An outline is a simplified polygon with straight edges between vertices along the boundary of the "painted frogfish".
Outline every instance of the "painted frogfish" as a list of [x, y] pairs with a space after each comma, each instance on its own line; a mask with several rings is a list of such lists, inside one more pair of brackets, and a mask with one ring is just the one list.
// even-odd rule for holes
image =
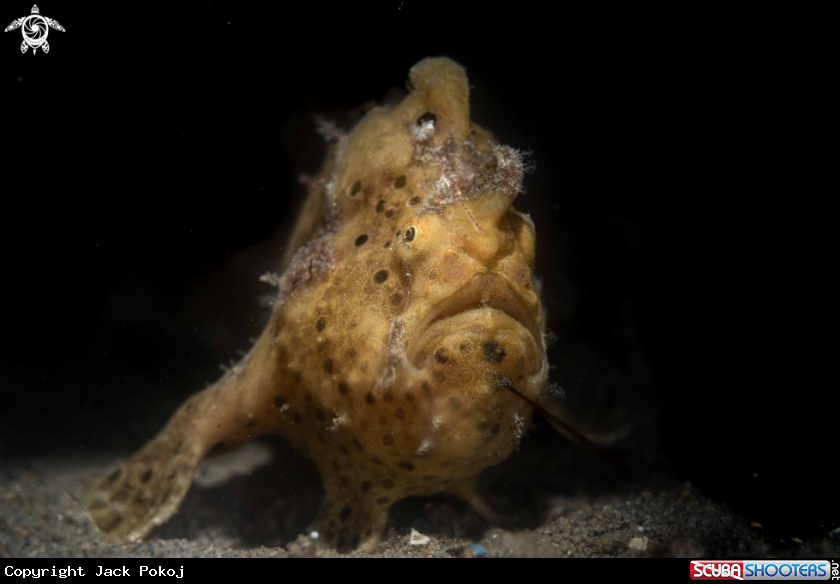
[[495, 142], [489, 132], [470, 121], [468, 84], [464, 69], [447, 58], [423, 59], [410, 69], [407, 95], [396, 106], [372, 108], [349, 133], [335, 132], [320, 174], [309, 181], [304, 209], [293, 231], [283, 274], [263, 276], [279, 288], [271, 317], [250, 352], [213, 385], [187, 399], [159, 434], [108, 477], [97, 480], [83, 502], [99, 529], [118, 542], [136, 541], [176, 512], [201, 459], [217, 444], [231, 447], [264, 434], [277, 434], [315, 461], [327, 493], [311, 528], [319, 532], [318, 545], [336, 549], [373, 551], [382, 536], [390, 506], [403, 497], [448, 492], [464, 498], [483, 518], [497, 517], [476, 489], [481, 471], [504, 460], [517, 447], [546, 388], [545, 325], [533, 278], [535, 228], [529, 217], [513, 208], [527, 166], [520, 151]]

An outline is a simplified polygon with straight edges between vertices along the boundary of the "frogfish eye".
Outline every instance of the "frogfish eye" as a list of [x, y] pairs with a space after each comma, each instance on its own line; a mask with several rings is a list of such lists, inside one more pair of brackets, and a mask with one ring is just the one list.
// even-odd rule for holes
[[411, 226], [406, 229], [404, 233], [404, 237], [405, 241], [409, 242], [415, 239], [418, 231], [415, 226]]

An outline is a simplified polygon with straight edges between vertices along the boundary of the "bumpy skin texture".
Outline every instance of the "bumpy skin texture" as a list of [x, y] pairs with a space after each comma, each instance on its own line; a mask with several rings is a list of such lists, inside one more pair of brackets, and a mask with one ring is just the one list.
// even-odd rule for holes
[[505, 459], [517, 446], [531, 418], [531, 407], [510, 389], [540, 401], [547, 376], [540, 302], [533, 286], [534, 228], [530, 220], [510, 206], [521, 187], [523, 164], [518, 152], [491, 142], [489, 133], [470, 123], [467, 79], [462, 68], [445, 57], [419, 61], [410, 71], [411, 93], [394, 109], [375, 108], [347, 135], [338, 137], [318, 178], [310, 184], [307, 202], [292, 237], [293, 254], [282, 277], [266, 277], [280, 288], [273, 315], [250, 353], [213, 386], [191, 397], [159, 434], [112, 475], [99, 481], [86, 498], [87, 509], [100, 529], [119, 542], [137, 540], [175, 513], [200, 459], [219, 442], [232, 446], [265, 433], [278, 433], [316, 462], [327, 494], [312, 527], [320, 533], [319, 546], [373, 551], [382, 535], [389, 507], [402, 497], [450, 491], [466, 499], [483, 517], [495, 518], [475, 488], [480, 471]]

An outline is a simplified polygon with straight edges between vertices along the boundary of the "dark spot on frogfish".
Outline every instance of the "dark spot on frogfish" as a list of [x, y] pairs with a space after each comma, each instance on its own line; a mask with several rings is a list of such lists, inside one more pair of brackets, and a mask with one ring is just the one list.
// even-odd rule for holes
[[417, 121], [417, 125], [422, 125], [428, 122], [435, 123], [437, 118], [435, 114], [431, 112], [426, 112], [419, 117]]
[[491, 340], [485, 342], [482, 346], [483, 353], [486, 361], [492, 363], [499, 363], [506, 357], [506, 353], [503, 347], [495, 340]]

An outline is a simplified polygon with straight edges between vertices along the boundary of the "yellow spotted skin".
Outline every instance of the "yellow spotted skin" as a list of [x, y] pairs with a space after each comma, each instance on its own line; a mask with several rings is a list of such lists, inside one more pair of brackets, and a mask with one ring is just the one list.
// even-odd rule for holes
[[449, 491], [465, 498], [486, 518], [494, 515], [475, 489], [480, 471], [503, 460], [516, 448], [531, 417], [531, 407], [509, 389], [540, 400], [546, 380], [542, 311], [532, 280], [535, 246], [533, 223], [510, 206], [521, 188], [523, 165], [519, 152], [492, 142], [489, 133], [470, 122], [468, 85], [464, 69], [445, 57], [422, 60], [409, 71], [410, 93], [393, 109], [375, 108], [348, 134], [338, 136], [317, 179], [311, 181], [305, 208], [291, 237], [292, 245], [283, 276], [266, 278], [280, 287], [274, 312], [251, 352], [216, 384], [190, 398], [158, 435], [110, 476], [98, 481], [84, 501], [98, 527], [118, 542], [137, 540], [173, 514], [186, 492], [198, 461], [216, 444], [232, 446], [265, 433], [279, 434], [317, 463], [327, 495], [312, 527], [320, 533], [319, 544], [341, 550], [374, 550], [382, 534], [390, 505], [404, 497]]

